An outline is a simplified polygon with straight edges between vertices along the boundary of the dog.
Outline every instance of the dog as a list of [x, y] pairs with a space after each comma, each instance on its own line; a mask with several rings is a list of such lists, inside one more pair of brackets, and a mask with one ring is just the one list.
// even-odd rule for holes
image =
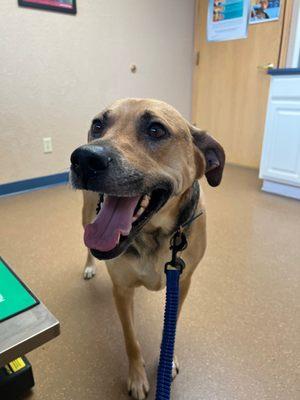
[[[95, 273], [94, 257], [105, 261], [113, 286], [113, 295], [123, 330], [129, 365], [128, 384], [128, 392], [134, 398], [140, 400], [145, 399], [149, 391], [149, 385], [146, 373], [144, 360], [134, 327], [133, 306], [135, 288], [142, 285], [153, 292], [163, 289], [166, 283], [164, 265], [170, 258], [170, 238], [178, 227], [201, 211], [202, 215], [184, 229], [188, 239], [188, 246], [183, 255], [186, 265], [180, 279], [180, 288], [179, 315], [190, 286], [192, 274], [202, 258], [206, 247], [206, 218], [203, 194], [198, 180], [204, 175], [211, 186], [220, 185], [225, 161], [225, 154], [221, 145], [209, 134], [191, 125], [171, 106], [161, 101], [150, 99], [131, 99], [118, 100], [94, 118], [88, 133], [88, 143], [77, 148], [71, 155], [70, 179], [74, 188], [83, 190], [83, 202], [82, 221], [84, 229], [84, 242], [88, 249], [88, 253], [84, 273], [86, 279], [92, 278]], [[174, 358], [172, 375], [174, 379], [178, 372], [178, 361]]]

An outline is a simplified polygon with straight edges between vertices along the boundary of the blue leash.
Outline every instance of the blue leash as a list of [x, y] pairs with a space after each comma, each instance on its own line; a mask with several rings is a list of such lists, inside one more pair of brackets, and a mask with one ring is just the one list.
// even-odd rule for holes
[[163, 335], [161, 345], [160, 357], [157, 376], [156, 395], [155, 400], [170, 400], [172, 377], [172, 366], [173, 362], [175, 341], [178, 310], [180, 290], [179, 285], [180, 276], [186, 264], [182, 258], [177, 256], [178, 252], [185, 250], [188, 244], [183, 228], [190, 225], [194, 220], [203, 214], [202, 209], [198, 214], [194, 216], [178, 228], [172, 237], [170, 243], [170, 250], [172, 250], [172, 259], [165, 264], [166, 282], [166, 299], [164, 320]]
[[164, 323], [163, 333], [157, 379], [156, 394], [156, 400], [169, 400], [170, 398], [172, 375], [172, 367], [175, 341], [177, 317], [179, 298], [179, 279], [181, 272], [180, 270], [167, 270], [166, 273], [167, 284], [166, 301]]
[[165, 265], [166, 281], [166, 299], [164, 320], [163, 335], [162, 339], [160, 357], [158, 369], [156, 391], [156, 400], [169, 400], [170, 398], [172, 378], [172, 369], [176, 331], [179, 300], [179, 278], [185, 266], [184, 261], [179, 257], [177, 257], [177, 252], [184, 250], [187, 246], [187, 242], [185, 234], [178, 228], [171, 240], [172, 260]]

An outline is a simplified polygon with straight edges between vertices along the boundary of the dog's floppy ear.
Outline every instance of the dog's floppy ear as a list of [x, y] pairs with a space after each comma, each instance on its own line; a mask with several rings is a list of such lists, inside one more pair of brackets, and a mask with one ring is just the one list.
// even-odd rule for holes
[[202, 153], [204, 157], [206, 162], [206, 166], [205, 171], [206, 178], [209, 184], [214, 187], [219, 185], [221, 181], [225, 162], [225, 153], [223, 147], [211, 136], [205, 131], [199, 129], [189, 124], [190, 129], [193, 139], [194, 143], [198, 150]]

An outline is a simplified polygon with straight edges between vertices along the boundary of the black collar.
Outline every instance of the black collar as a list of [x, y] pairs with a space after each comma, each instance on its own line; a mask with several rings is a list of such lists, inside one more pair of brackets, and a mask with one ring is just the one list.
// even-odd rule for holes
[[175, 232], [179, 229], [186, 227], [188, 227], [190, 224], [194, 219], [198, 204], [200, 196], [200, 189], [199, 182], [195, 180], [191, 188], [192, 190], [188, 200], [186, 201], [180, 209], [177, 219], [175, 228], [173, 232]]
[[181, 209], [178, 216], [176, 228], [171, 237], [170, 242], [170, 249], [172, 253], [172, 257], [170, 261], [165, 264], [165, 273], [176, 270], [180, 275], [185, 267], [185, 263], [183, 259], [179, 255], [178, 257], [178, 252], [185, 250], [188, 245], [187, 233], [183, 231], [186, 227], [188, 229], [195, 219], [202, 215], [203, 211], [201, 209], [197, 215], [196, 212], [200, 195], [200, 189], [198, 181], [194, 181], [191, 194], [189, 199], [185, 203]]

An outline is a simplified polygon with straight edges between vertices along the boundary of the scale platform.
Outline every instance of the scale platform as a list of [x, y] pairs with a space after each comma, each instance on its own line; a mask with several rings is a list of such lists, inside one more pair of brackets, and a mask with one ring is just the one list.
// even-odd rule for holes
[[45, 306], [17, 276], [3, 259], [0, 256], [0, 368], [21, 356], [35, 349], [59, 335], [60, 331], [60, 326], [59, 322], [48, 310]]

